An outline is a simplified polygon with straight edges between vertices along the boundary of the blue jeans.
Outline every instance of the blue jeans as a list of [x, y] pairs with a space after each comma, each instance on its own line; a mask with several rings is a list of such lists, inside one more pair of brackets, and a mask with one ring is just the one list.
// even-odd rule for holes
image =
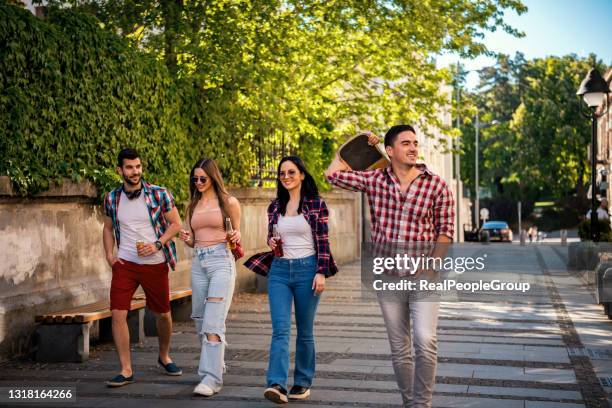
[[[233, 256], [226, 243], [222, 243], [204, 248], [196, 248], [191, 270], [192, 300], [192, 318], [195, 322], [197, 332], [202, 346], [198, 370], [201, 381], [216, 391], [220, 390], [223, 384], [222, 376], [224, 369], [225, 335], [226, 329], [225, 322], [232, 298], [235, 284], [236, 268]], [[216, 334], [222, 340], [219, 342], [207, 340], [206, 334]], [[212, 298], [222, 300], [208, 300]]]
[[315, 346], [313, 329], [316, 310], [319, 300], [319, 296], [315, 296], [312, 286], [317, 264], [315, 255], [303, 258], [293, 259], [274, 258], [269, 275], [268, 285], [269, 301], [273, 332], [270, 347], [270, 357], [267, 375], [267, 385], [279, 384], [287, 390], [287, 383], [289, 364], [289, 342], [290, 338], [292, 301], [295, 305], [295, 316], [297, 331], [294, 377], [294, 385], [310, 387], [315, 373]]

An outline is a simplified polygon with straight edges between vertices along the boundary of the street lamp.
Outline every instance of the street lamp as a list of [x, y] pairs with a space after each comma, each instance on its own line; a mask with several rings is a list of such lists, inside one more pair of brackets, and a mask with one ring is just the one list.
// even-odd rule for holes
[[597, 217], [596, 206], [596, 162], [597, 124], [597, 119], [603, 115], [610, 105], [606, 102], [606, 110], [597, 114], [597, 108], [607, 99], [607, 95], [610, 91], [609, 86], [596, 68], [592, 68], [582, 82], [579, 89], [576, 94], [582, 97], [589, 109], [588, 113], [581, 112], [586, 117], [591, 119], [592, 123], [591, 148], [591, 237], [593, 242], [597, 242], [599, 237], [596, 228]]
[[[461, 145], [461, 139], [457, 138], [454, 142], [454, 146], [456, 147], [456, 151], [454, 155], [456, 186], [456, 195], [457, 193], [456, 202], [456, 220], [457, 242], [461, 242], [462, 240], [460, 227], [462, 226], [461, 219], [461, 209], [462, 197], [460, 193], [461, 189], [461, 167], [460, 163], [461, 157], [460, 153]], [[456, 98], [457, 110], [459, 113], [459, 108], [461, 101], [461, 87], [458, 79], [456, 83]], [[462, 70], [460, 61], [458, 61], [456, 68], [456, 74], [459, 79], [461, 72], [468, 73], [475, 70]], [[457, 114], [456, 121], [456, 128], [460, 130], [461, 123], [461, 119], [459, 114]]]
[[478, 107], [476, 110], [475, 123], [475, 212], [474, 210], [475, 217], [475, 221], [476, 229], [480, 229], [480, 214], [479, 216], [480, 207], [479, 180], [479, 134], [480, 130], [490, 126], [499, 124], [499, 121], [495, 119], [490, 122], [480, 124], [479, 113]]

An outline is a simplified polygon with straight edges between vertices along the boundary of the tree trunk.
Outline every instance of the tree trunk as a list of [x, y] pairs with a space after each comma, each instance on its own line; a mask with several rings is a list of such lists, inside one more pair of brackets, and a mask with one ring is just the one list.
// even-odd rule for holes
[[176, 45], [178, 34], [180, 31], [180, 20], [183, 8], [183, 0], [162, 0], [161, 4], [164, 23], [164, 39], [165, 43], [164, 48], [164, 57], [165, 63], [171, 73], [175, 76], [178, 71], [178, 61], [176, 53]]

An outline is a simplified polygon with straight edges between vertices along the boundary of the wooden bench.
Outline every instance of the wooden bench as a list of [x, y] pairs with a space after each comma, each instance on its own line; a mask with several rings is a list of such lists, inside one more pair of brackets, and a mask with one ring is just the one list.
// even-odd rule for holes
[[[109, 300], [103, 300], [81, 306], [35, 316], [35, 320], [38, 324], [36, 330], [37, 347], [35, 356], [37, 361], [44, 362], [82, 362], [87, 360], [89, 356], [89, 349], [90, 337], [95, 337], [102, 341], [112, 341], [112, 326], [110, 304]], [[127, 319], [131, 342], [136, 343], [142, 342], [145, 336], [156, 336], [157, 332], [154, 314], [146, 308], [146, 299], [144, 294], [137, 294], [132, 299]], [[174, 321], [189, 321], [191, 314], [191, 288], [177, 288], [170, 291], [171, 310]]]

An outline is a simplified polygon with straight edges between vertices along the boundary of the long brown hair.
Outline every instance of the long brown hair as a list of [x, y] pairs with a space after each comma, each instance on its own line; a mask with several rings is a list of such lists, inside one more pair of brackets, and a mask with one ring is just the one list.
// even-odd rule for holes
[[214, 160], [209, 158], [202, 158], [194, 165], [190, 173], [189, 179], [190, 195], [190, 202], [187, 209], [187, 214], [190, 230], [191, 228], [191, 221], [195, 207], [202, 196], [196, 187], [193, 181], [195, 170], [199, 168], [203, 170], [209, 178], [216, 193], [224, 221], [229, 214], [227, 210], [228, 204], [229, 194], [225, 187], [220, 170]]

